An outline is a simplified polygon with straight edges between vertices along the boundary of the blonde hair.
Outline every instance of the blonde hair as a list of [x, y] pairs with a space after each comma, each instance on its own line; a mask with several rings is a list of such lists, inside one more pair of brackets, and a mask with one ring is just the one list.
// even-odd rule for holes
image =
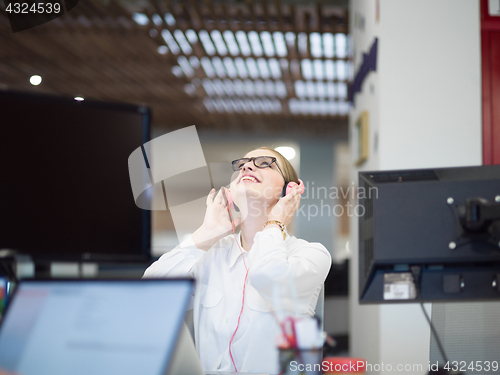
[[276, 156], [277, 160], [277, 164], [282, 173], [286, 183], [293, 181], [294, 182], [299, 183], [297, 173], [295, 169], [289, 161], [289, 160], [285, 158], [282, 154], [275, 150], [271, 148], [263, 146], [257, 149], [266, 150], [272, 152]]

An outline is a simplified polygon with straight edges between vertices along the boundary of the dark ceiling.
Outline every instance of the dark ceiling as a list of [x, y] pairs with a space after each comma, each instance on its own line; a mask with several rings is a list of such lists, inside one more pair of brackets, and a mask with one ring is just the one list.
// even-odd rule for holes
[[[173, 129], [195, 124], [199, 130], [238, 133], [252, 132], [275, 134], [284, 131], [297, 134], [330, 135], [347, 133], [347, 89], [351, 68], [348, 50], [347, 1], [332, 1], [319, 3], [291, 1], [229, 1], [219, 2], [210, 0], [121, 2], [93, 0], [81, 0], [73, 9], [60, 17], [37, 27], [13, 33], [5, 9], [0, 9], [0, 88], [38, 92], [147, 105], [152, 108], [154, 127], [165, 129]], [[41, 85], [33, 86], [29, 81], [32, 75], [42, 76]]]

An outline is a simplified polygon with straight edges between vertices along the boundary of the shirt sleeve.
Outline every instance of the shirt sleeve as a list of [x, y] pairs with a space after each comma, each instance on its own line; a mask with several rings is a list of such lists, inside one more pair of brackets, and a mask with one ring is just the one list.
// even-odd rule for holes
[[189, 238], [167, 253], [163, 255], [146, 269], [143, 278], [166, 277], [195, 277], [194, 272], [195, 266], [203, 257], [206, 253], [206, 251], [197, 248], [194, 243], [191, 237]]
[[[304, 240], [289, 238], [284, 242], [280, 228], [268, 228], [256, 234], [253, 245], [249, 253], [249, 278], [252, 285], [273, 309], [283, 309], [289, 311], [297, 311], [301, 313], [307, 313], [311, 300], [320, 286], [325, 280], [331, 266], [331, 256], [327, 249], [319, 243], [310, 243]], [[276, 306], [278, 296], [280, 306]]]

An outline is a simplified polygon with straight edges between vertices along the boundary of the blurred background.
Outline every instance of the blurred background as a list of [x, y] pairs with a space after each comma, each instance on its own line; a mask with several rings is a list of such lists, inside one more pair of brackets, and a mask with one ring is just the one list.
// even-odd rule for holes
[[[303, 214], [294, 221], [291, 230], [298, 237], [323, 243], [331, 252], [335, 262], [327, 285], [326, 316], [333, 318], [326, 322], [326, 330], [341, 339], [340, 350], [347, 350], [348, 315], [347, 291], [347, 271], [349, 220], [341, 205], [346, 203], [352, 185], [349, 174], [348, 121], [348, 86], [353, 74], [348, 1], [213, 1], [209, 0], [175, 1], [120, 1], [84, 0], [63, 16], [40, 26], [15, 33], [11, 31], [7, 13], [2, 9], [0, 18], [0, 89], [28, 91], [112, 102], [120, 102], [149, 106], [152, 110], [152, 139], [192, 124], [196, 127], [207, 163], [228, 163], [259, 146], [288, 147], [284, 151], [305, 182], [308, 194], [302, 201]], [[152, 211], [152, 256], [157, 257], [175, 247], [179, 242], [170, 211]], [[173, 191], [177, 197], [207, 194], [202, 187], [184, 180]], [[142, 268], [125, 271], [132, 276], [141, 276]], [[108, 276], [124, 272], [113, 267]], [[187, 211], [184, 216], [193, 217]]]

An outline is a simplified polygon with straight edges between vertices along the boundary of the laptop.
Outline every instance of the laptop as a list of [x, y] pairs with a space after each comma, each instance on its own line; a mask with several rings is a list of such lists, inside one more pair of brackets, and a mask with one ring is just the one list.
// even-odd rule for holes
[[[24, 375], [107, 375], [111, 374], [132, 375], [159, 375], [178, 373], [182, 369], [191, 374], [203, 374], [191, 337], [183, 321], [193, 288], [194, 281], [190, 279], [96, 280], [77, 279], [73, 280], [25, 280], [20, 282], [0, 324], [0, 368]], [[172, 364], [175, 352], [189, 355], [192, 369], [183, 368], [183, 364]]]

